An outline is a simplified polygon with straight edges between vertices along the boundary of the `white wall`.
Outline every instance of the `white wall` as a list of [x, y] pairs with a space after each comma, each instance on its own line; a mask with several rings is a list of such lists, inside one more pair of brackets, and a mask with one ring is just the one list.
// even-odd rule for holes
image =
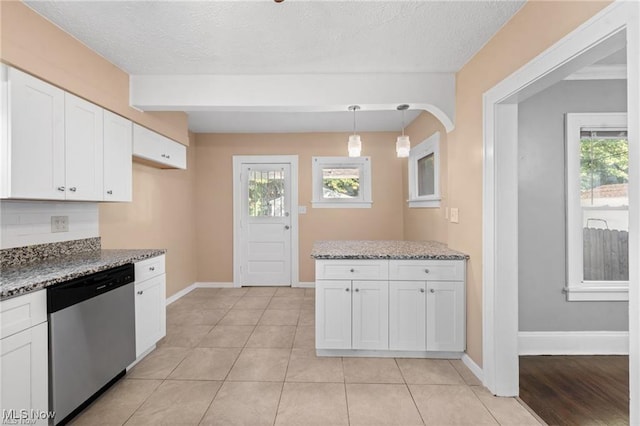
[[[0, 206], [0, 249], [19, 247], [30, 245], [57, 242], [95, 237], [99, 237], [98, 212], [98, 203], [72, 202], [28, 201], [1, 201]], [[51, 216], [69, 216], [69, 232], [51, 233]]]
[[628, 302], [567, 302], [562, 290], [566, 284], [566, 258], [565, 139], [564, 114], [572, 112], [626, 112], [626, 80], [599, 80], [581, 81], [575, 80], [561, 82], [519, 104], [518, 143], [519, 195], [519, 331], [628, 331]]

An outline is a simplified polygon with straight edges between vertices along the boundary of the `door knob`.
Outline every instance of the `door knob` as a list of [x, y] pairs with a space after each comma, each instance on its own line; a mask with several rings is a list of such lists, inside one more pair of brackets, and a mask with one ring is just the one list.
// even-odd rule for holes
[[290, 228], [290, 226], [289, 225], [285, 225], [284, 229], [285, 227], [285, 230], [289, 230]]
[[286, 217], [288, 217], [290, 215], [289, 212], [285, 212], [284, 215]]

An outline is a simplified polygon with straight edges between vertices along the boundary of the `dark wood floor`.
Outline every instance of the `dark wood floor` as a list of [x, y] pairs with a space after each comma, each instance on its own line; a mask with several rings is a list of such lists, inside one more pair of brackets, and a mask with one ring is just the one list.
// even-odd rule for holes
[[550, 425], [629, 425], [629, 401], [628, 356], [520, 356], [520, 398], [544, 420]]

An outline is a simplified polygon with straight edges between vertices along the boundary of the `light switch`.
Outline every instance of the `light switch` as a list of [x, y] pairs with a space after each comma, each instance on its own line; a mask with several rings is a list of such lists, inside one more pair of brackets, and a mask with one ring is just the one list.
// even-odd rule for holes
[[307, 209], [306, 206], [298, 206], [298, 213], [301, 214], [305, 214], [307, 213]]
[[450, 221], [453, 223], [459, 223], [459, 215], [458, 208], [452, 208], [454, 207], [450, 208]]

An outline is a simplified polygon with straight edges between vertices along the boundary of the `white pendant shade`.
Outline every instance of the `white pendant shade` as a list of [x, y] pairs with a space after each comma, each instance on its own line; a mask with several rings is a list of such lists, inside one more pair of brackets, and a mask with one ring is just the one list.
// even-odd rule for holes
[[409, 136], [403, 135], [397, 137], [396, 148], [397, 158], [404, 158], [409, 157], [411, 147], [410, 142]]
[[354, 134], [349, 137], [348, 145], [348, 149], [349, 157], [359, 157], [361, 154], [361, 146], [362, 148], [361, 140], [359, 135]]

